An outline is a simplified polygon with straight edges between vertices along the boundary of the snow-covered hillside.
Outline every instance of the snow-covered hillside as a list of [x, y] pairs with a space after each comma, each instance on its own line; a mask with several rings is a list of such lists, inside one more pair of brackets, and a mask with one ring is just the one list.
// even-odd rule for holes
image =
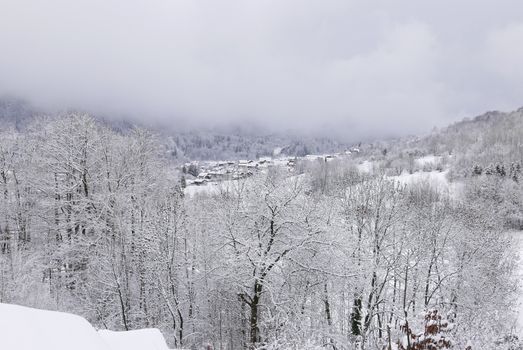
[[[520, 281], [523, 281], [523, 233], [521, 232], [514, 232], [514, 233], [516, 240], [519, 244], [519, 267], [518, 272], [520, 277]], [[518, 329], [522, 334], [523, 332], [523, 295], [520, 295], [519, 305], [518, 324]]]
[[59, 312], [42, 310], [8, 304], [0, 304], [0, 349], [5, 350], [125, 350], [168, 350], [167, 346], [160, 332], [156, 329], [148, 329], [126, 332], [98, 331], [84, 318], [71, 314]]
[[428, 171], [430, 172], [419, 171], [411, 174], [407, 172], [403, 172], [401, 175], [388, 177], [391, 179], [407, 186], [412, 186], [418, 184], [423, 184], [430, 185], [434, 189], [442, 193], [445, 193], [455, 198], [459, 197], [462, 190], [463, 184], [458, 182], [449, 182], [448, 177], [448, 170], [444, 171]]

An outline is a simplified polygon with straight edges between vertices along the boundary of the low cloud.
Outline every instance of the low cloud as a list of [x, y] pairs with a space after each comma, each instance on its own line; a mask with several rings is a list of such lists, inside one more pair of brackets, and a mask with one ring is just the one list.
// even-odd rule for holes
[[346, 138], [393, 135], [429, 131], [432, 127], [491, 109], [513, 109], [522, 105], [523, 73], [520, 63], [523, 57], [523, 4], [517, 1], [482, 2], [472, 1], [453, 2], [367, 1], [231, 1], [160, 1], [112, 1], [20, 0], [3, 2], [0, 17], [0, 93], [21, 96], [47, 107], [56, 108], [73, 106], [111, 115], [126, 115], [154, 122], [200, 125], [236, 123], [256, 123], [269, 129], [284, 128], [335, 134]]

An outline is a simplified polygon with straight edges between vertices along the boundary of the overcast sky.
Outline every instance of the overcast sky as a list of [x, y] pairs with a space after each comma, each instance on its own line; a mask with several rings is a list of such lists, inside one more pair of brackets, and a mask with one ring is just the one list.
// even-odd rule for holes
[[0, 93], [24, 97], [39, 105], [54, 107], [75, 107], [113, 115], [131, 115], [150, 121], [168, 121], [175, 126], [180, 122], [220, 124], [245, 121], [266, 126], [312, 130], [333, 130], [342, 135], [382, 135], [422, 132], [458, 119], [495, 109], [510, 110], [523, 106], [523, 2], [519, 0], [412, 0], [408, 1], [338, 0], [208, 0], [143, 0], [0, 0]]

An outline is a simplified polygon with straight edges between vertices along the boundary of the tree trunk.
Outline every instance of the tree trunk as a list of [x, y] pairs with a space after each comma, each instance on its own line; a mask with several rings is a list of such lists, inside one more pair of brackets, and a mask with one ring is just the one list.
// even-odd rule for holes
[[259, 303], [262, 290], [263, 286], [257, 279], [254, 284], [254, 293], [252, 299], [250, 303], [250, 339], [251, 347], [254, 349], [256, 343], [260, 342], [260, 338], [258, 321]]

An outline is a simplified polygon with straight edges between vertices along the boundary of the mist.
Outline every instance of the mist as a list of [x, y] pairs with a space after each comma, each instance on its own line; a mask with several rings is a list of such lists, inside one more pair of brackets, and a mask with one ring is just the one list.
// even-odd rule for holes
[[258, 126], [267, 130], [294, 130], [300, 132], [328, 134], [346, 138], [388, 136], [427, 132], [434, 127], [493, 109], [510, 110], [523, 105], [523, 4], [518, 1], [440, 1], [436, 2], [388, 1], [105, 1], [3, 1], [0, 15], [0, 95], [19, 96], [45, 108], [79, 108], [119, 118], [124, 116], [146, 122], [171, 126], [220, 127], [231, 124]]

